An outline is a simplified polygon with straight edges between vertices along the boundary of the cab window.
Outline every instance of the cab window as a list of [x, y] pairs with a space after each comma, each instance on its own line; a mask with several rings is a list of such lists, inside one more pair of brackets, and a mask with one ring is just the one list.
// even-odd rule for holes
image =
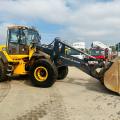
[[18, 43], [19, 37], [19, 33], [18, 29], [11, 29], [9, 35], [10, 35], [9, 37], [10, 39], [8, 40], [12, 43]]

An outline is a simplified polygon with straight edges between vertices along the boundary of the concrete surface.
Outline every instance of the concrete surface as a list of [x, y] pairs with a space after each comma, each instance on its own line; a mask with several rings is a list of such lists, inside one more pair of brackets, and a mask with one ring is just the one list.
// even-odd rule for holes
[[51, 88], [37, 88], [32, 86], [28, 80], [25, 80], [25, 78], [21, 78], [15, 79], [11, 81], [0, 83], [0, 120], [120, 120], [120, 96], [108, 90], [103, 86], [98, 81], [82, 72], [78, 69], [72, 67], [69, 69], [69, 73], [67, 77], [67, 78], [61, 81], [57, 81]]

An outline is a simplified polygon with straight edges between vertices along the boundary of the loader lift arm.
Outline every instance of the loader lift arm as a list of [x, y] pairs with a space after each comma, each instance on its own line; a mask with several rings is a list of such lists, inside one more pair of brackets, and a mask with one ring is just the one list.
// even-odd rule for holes
[[[51, 55], [51, 60], [52, 58], [56, 65], [56, 66], [60, 66], [64, 65], [69, 66], [74, 66], [78, 68], [84, 72], [100, 81], [104, 86], [110, 90], [120, 94], [120, 62], [119, 58], [114, 61], [106, 61], [105, 63], [102, 61], [100, 61], [96, 59], [88, 54], [87, 54], [80, 50], [76, 49], [73, 47], [69, 45], [64, 42], [63, 42], [59, 39], [55, 39], [53, 47], [53, 51]], [[65, 52], [65, 49], [66, 47], [76, 51], [85, 55], [88, 56], [92, 57], [95, 61], [99, 61], [98, 62], [97, 64], [92, 64], [94, 65], [89, 64], [88, 60], [75, 58], [75, 57], [67, 55]]]
[[[42, 48], [45, 53], [45, 51], [49, 54], [50, 54], [52, 60], [52, 62], [53, 60], [57, 67], [58, 65], [58, 67], [65, 66], [74, 66], [78, 68], [89, 75], [98, 79], [101, 79], [102, 78], [104, 73], [103, 72], [101, 76], [101, 72], [99, 75], [98, 72], [96, 70], [97, 68], [101, 68], [105, 66], [106, 65], [102, 62], [104, 61], [99, 61], [97, 59], [90, 55], [80, 50], [76, 49], [68, 44], [62, 41], [58, 38], [55, 38], [54, 42], [54, 46], [53, 44], [52, 48], [50, 52], [50, 46], [52, 45], [48, 45], [48, 47], [44, 48], [44, 47]], [[94, 61], [98, 61], [98, 63], [99, 64], [95, 64], [93, 65], [89, 64], [88, 59], [80, 59], [73, 56], [67, 55], [66, 52], [66, 48], [68, 48], [80, 53], [86, 56], [90, 56], [93, 60], [94, 58]]]

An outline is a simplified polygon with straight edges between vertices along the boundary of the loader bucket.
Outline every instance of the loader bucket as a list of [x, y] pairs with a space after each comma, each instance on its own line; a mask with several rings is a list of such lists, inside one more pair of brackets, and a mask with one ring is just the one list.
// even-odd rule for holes
[[104, 83], [105, 87], [112, 91], [119, 93], [120, 93], [120, 60], [118, 59], [114, 61], [114, 62], [109, 69], [105, 72], [104, 77]]

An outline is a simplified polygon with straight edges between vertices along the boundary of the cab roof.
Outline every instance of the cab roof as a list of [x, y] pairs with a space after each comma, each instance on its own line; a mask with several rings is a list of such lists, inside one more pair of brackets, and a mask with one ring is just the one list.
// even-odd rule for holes
[[34, 27], [30, 27], [21, 25], [12, 25], [7, 27], [9, 28], [7, 29], [26, 29], [33, 30], [38, 32]]
[[7, 29], [30, 29], [36, 31], [38, 31], [34, 28], [36, 27], [31, 27], [20, 25], [12, 25], [7, 27], [9, 28]]
[[8, 29], [21, 29], [19, 28], [24, 29], [30, 29], [30, 27], [18, 25], [11, 25], [13, 26], [8, 26]]

